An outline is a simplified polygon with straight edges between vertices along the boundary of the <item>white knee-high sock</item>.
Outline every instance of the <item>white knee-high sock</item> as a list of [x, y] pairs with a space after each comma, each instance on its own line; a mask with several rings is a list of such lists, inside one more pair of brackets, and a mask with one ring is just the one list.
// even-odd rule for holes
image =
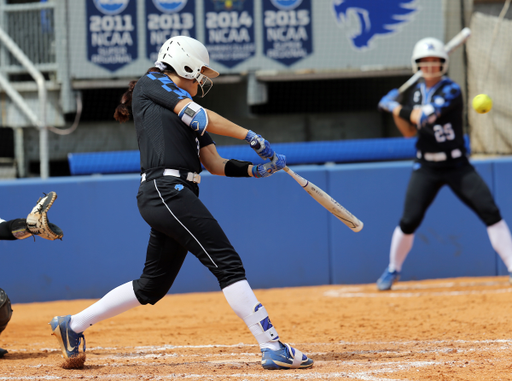
[[135, 295], [132, 282], [132, 280], [112, 290], [101, 299], [92, 305], [76, 315], [72, 315], [70, 323], [70, 328], [74, 331], [78, 333], [85, 331], [87, 328], [100, 321], [110, 318], [135, 307], [141, 305]]
[[[228, 303], [235, 313], [243, 320], [254, 313], [254, 308], [260, 303], [254, 294], [249, 284], [246, 280], [242, 280], [228, 286], [222, 290]], [[268, 348], [274, 350], [280, 349], [280, 345], [276, 342], [271, 340], [267, 341], [257, 338], [261, 337], [262, 328], [258, 325], [247, 325], [251, 332], [257, 339], [260, 345], [260, 348]]]
[[394, 231], [392, 238], [390, 250], [390, 258], [389, 271], [393, 272], [395, 270], [399, 272], [401, 271], [403, 263], [412, 247], [414, 239], [414, 234], [404, 234], [399, 226], [397, 226]]
[[511, 233], [507, 224], [504, 220], [500, 220], [500, 221], [492, 225], [487, 227], [487, 230], [491, 244], [495, 251], [499, 254], [506, 266], [509, 272], [512, 272], [512, 238]]

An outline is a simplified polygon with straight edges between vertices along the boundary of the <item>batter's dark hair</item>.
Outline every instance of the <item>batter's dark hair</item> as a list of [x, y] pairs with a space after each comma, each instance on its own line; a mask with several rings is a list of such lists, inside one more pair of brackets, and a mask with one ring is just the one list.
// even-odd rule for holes
[[[130, 119], [131, 115], [131, 110], [132, 98], [133, 90], [138, 80], [133, 80], [129, 82], [127, 91], [122, 95], [120, 103], [116, 108], [114, 114], [115, 120], [121, 123], [126, 122]], [[157, 72], [161, 73], [168, 74], [176, 73], [174, 69], [169, 65], [165, 64], [167, 68], [163, 71], [156, 67], [152, 67], [147, 70], [146, 74], [153, 72]]]

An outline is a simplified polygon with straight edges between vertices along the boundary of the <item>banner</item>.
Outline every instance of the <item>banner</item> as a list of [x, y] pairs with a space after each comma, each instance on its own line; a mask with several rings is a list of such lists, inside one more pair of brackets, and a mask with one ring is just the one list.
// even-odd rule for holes
[[113, 72], [126, 65], [134, 61], [138, 58], [137, 34], [137, 23], [136, 0], [120, 0], [116, 1], [106, 0], [87, 0], [86, 4], [87, 18], [87, 59], [94, 64]]
[[313, 50], [312, 43], [313, 38], [312, 27], [311, 0], [263, 0], [263, 25], [264, 55], [285, 65], [289, 66], [311, 54]]
[[146, 56], [152, 62], [156, 62], [159, 49], [166, 40], [172, 37], [180, 35], [196, 38], [195, 8], [195, 0], [189, 0], [173, 1], [165, 0], [145, 0], [146, 10]]
[[254, 20], [254, 5], [253, 0], [205, 0], [204, 4], [205, 12], [205, 36], [206, 46], [210, 55], [210, 59], [221, 63], [229, 68], [231, 68], [255, 55]]

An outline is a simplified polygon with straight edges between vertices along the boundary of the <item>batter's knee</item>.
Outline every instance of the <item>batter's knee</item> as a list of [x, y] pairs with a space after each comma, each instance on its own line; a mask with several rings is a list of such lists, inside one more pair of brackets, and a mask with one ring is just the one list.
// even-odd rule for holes
[[149, 304], [154, 305], [166, 295], [170, 289], [172, 282], [171, 284], [160, 282], [156, 280], [147, 278], [141, 278], [133, 281], [133, 286], [135, 294], [139, 302], [143, 305]]
[[480, 214], [480, 217], [487, 227], [491, 226], [502, 220], [502, 217], [498, 208], [496, 210], [486, 213], [484, 213]]
[[402, 218], [399, 225], [401, 230], [405, 234], [413, 234], [419, 226], [421, 222], [421, 220], [414, 220]]
[[10, 300], [4, 290], [0, 288], [0, 333], [5, 329], [8, 323], [11, 319], [12, 314], [13, 310], [12, 311]]
[[215, 275], [219, 283], [220, 288], [223, 289], [228, 286], [232, 284], [242, 280], [246, 280], [246, 276], [244, 267], [240, 264], [239, 266], [227, 268], [219, 269], [210, 269], [214, 276]]

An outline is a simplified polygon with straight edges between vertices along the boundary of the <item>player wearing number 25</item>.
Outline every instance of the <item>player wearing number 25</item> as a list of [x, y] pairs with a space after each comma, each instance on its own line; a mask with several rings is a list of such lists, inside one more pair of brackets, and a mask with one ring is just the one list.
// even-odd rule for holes
[[457, 197], [477, 214], [485, 225], [493, 248], [501, 257], [510, 273], [512, 273], [512, 239], [508, 226], [501, 216], [500, 212], [487, 185], [467, 159], [463, 136], [463, 99], [459, 85], [444, 75], [448, 69], [449, 59], [442, 42], [433, 38], [424, 38], [415, 45], [412, 56], [413, 71], [422, 70], [422, 78], [400, 103], [397, 101], [398, 90], [394, 89], [381, 99], [378, 108], [392, 113], [395, 124], [405, 137], [417, 136], [417, 155], [407, 190], [404, 208], [401, 219], [392, 236], [389, 265], [377, 282], [378, 290], [390, 290], [393, 284], [399, 280], [402, 265], [413, 245], [414, 233], [421, 223], [427, 210], [442, 187], [447, 184]]
[[[220, 74], [209, 67], [209, 55], [203, 43], [189, 37], [179, 36], [168, 39], [161, 47], [155, 65], [137, 81], [132, 81], [113, 117], [122, 122], [133, 116], [140, 151], [141, 177], [137, 198], [140, 214], [151, 228], [144, 266], [141, 277], [117, 287], [91, 306], [75, 315], [57, 316], [50, 322], [53, 333], [58, 340], [65, 358], [84, 357], [80, 351], [80, 343], [84, 339], [83, 332], [94, 324], [141, 305], [154, 304], [167, 295], [189, 251], [216, 277], [228, 303], [254, 336], [262, 352], [262, 366], [267, 369], [309, 368], [314, 362], [299, 351], [281, 342], [277, 330], [272, 324], [265, 307], [259, 302], [246, 279], [245, 270], [240, 257], [215, 219], [199, 198], [201, 164], [212, 174], [221, 176], [266, 178], [286, 166], [285, 156], [275, 153], [268, 141], [255, 133], [235, 124], [191, 100], [199, 92], [204, 96], [214, 83], [210, 81]], [[258, 165], [233, 159], [228, 160], [220, 157], [210, 133], [227, 136], [246, 141], [266, 162]], [[264, 229], [251, 235], [252, 242], [257, 247], [268, 232]], [[248, 196], [245, 208], [247, 212], [258, 206]]]

